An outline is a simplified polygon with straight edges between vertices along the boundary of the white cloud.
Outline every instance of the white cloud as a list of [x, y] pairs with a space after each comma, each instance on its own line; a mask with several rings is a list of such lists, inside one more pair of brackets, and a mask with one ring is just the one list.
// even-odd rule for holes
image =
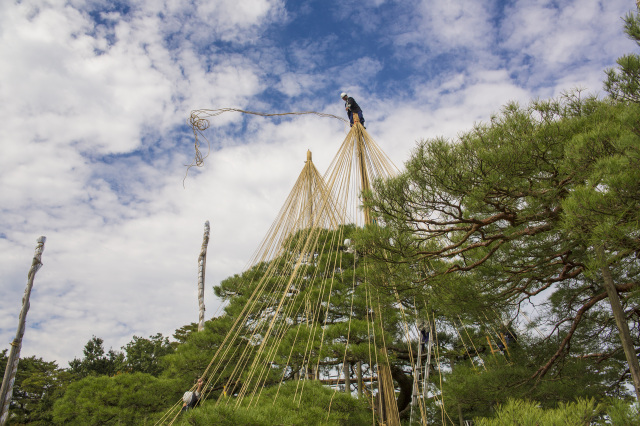
[[[125, 20], [115, 11], [101, 16], [112, 22], [113, 28], [95, 27], [88, 14], [63, 3], [25, 2], [6, 7], [0, 17], [0, 106], [0, 114], [6, 118], [1, 129], [0, 182], [2, 189], [1, 261], [3, 297], [0, 303], [0, 328], [6, 341], [13, 332], [27, 271], [33, 251], [34, 232], [48, 236], [43, 259], [45, 266], [37, 276], [23, 352], [65, 363], [80, 353], [83, 345], [94, 333], [116, 348], [130, 340], [133, 333], [146, 336], [161, 331], [166, 334], [197, 317], [195, 296], [196, 262], [203, 225], [213, 205], [203, 188], [199, 209], [181, 185], [188, 157], [167, 152], [154, 159], [155, 165], [146, 164], [145, 151], [158, 149], [142, 138], [156, 138], [177, 125], [185, 123], [190, 108], [228, 103], [241, 104], [262, 89], [257, 65], [239, 54], [201, 56], [190, 42], [182, 39], [175, 50], [164, 42], [166, 26], [181, 29], [176, 21], [166, 16], [182, 7], [179, 2], [165, 4], [163, 21], [150, 4], [137, 3]], [[228, 40], [253, 38], [257, 27], [281, 14], [281, 2], [258, 1], [239, 7], [236, 2], [218, 3], [214, 11], [203, 1], [198, 8], [201, 19], [216, 19], [198, 28], [206, 33], [208, 25], [217, 25]], [[210, 274], [209, 290], [214, 281], [241, 270], [242, 252], [216, 249], [213, 242], [212, 257], [219, 251], [231, 261]], [[158, 141], [162, 149], [173, 148], [177, 142]], [[100, 161], [103, 154], [117, 154], [106, 162]], [[234, 198], [233, 184], [224, 199]], [[134, 157], [119, 156], [141, 149]], [[216, 268], [217, 260], [210, 259], [210, 269]]]
[[418, 42], [428, 43], [430, 49], [434, 49], [438, 52], [461, 47], [471, 50], [480, 49], [487, 49], [494, 40], [494, 26], [489, 22], [493, 11], [492, 2], [488, 1], [460, 2], [453, 2], [445, 0], [421, 0], [417, 6], [420, 26], [417, 30], [421, 37]]
[[[534, 2], [519, 1], [507, 7], [501, 29], [502, 46], [509, 51], [509, 68], [519, 68], [527, 83], [535, 85], [546, 84], [559, 73], [564, 74], [567, 78], [562, 82], [571, 81], [570, 74], [583, 74], [582, 67], [597, 70], [613, 65], [611, 60], [631, 50], [633, 45], [622, 37], [622, 16], [630, 10], [632, 3], [621, 1], [603, 1], [599, 0], [554, 2], [547, 0], [539, 0]], [[576, 83], [585, 81], [584, 74], [576, 79]], [[601, 89], [599, 83], [597, 87], [588, 87], [593, 90]], [[593, 77], [586, 78], [593, 82]]]
[[317, 77], [312, 75], [308, 75], [293, 73], [286, 73], [281, 76], [281, 80], [279, 86], [279, 90], [286, 95], [290, 97], [294, 97], [304, 93], [311, 87], [317, 83]]

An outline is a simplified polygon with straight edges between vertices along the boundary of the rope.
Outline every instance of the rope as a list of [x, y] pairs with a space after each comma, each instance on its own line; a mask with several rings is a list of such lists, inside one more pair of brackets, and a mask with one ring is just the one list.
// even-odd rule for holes
[[[334, 118], [345, 123], [349, 123], [346, 119], [330, 114], [312, 111], [277, 113], [266, 113], [244, 110], [236, 108], [222, 108], [218, 109], [200, 109], [191, 111], [188, 123], [192, 130], [194, 135], [194, 159], [191, 164], [187, 165], [187, 169], [183, 181], [183, 187], [189, 171], [191, 167], [203, 167], [204, 161], [208, 156], [210, 151], [210, 142], [202, 133], [210, 127], [210, 123], [208, 119], [222, 114], [226, 112], [239, 112], [245, 114], [267, 117], [294, 115], [307, 115], [312, 114], [321, 117]], [[203, 156], [200, 150], [200, 144], [199, 135], [207, 142], [207, 154]]]
[[[327, 317], [331, 303], [336, 304], [332, 295], [337, 273], [342, 270], [342, 253], [338, 248], [344, 236], [345, 225], [363, 226], [361, 192], [369, 181], [394, 175], [397, 170], [360, 124], [356, 123], [349, 132], [324, 176], [317, 171], [309, 157], [297, 181], [275, 220], [246, 267], [255, 278], [240, 284], [240, 288], [250, 288], [246, 292], [247, 301], [219, 345], [201, 377], [207, 379], [207, 392], [203, 392], [202, 404], [218, 384], [223, 385], [225, 390], [215, 402], [240, 406], [244, 398], [249, 398], [247, 406], [257, 405], [274, 362], [281, 353], [284, 362], [275, 361], [282, 370], [281, 385], [290, 369], [293, 347], [302, 339], [305, 319], [308, 327], [301, 368], [320, 367], [320, 359], [316, 357], [329, 337], [319, 319], [323, 314]], [[378, 353], [378, 345], [386, 347], [382, 318], [376, 318], [375, 311], [381, 312], [380, 299], [376, 307], [368, 278], [368, 264], [364, 261], [364, 282], [351, 282], [351, 312], [356, 289], [363, 284], [369, 345], [369, 370], [372, 378], [374, 365], [380, 369], [388, 351]], [[201, 165], [204, 158], [198, 151], [199, 138], [209, 126], [208, 118], [232, 111], [264, 116], [313, 114], [345, 120], [335, 116], [313, 112], [269, 114], [227, 108], [218, 110], [198, 110], [192, 112], [190, 120], [196, 139], [196, 160], [193, 165]], [[347, 328], [347, 339], [343, 352], [338, 355], [344, 365], [352, 336], [351, 321], [352, 315], [344, 321]], [[296, 387], [294, 402], [301, 403], [305, 380]], [[284, 339], [290, 335], [293, 339], [292, 347], [285, 352], [281, 351]], [[393, 384], [382, 389], [394, 403]], [[315, 256], [324, 261], [324, 269], [314, 262]], [[390, 372], [385, 371], [378, 379], [390, 379]], [[374, 407], [373, 393], [364, 393]], [[289, 334], [292, 324], [298, 324], [297, 332]], [[159, 423], [167, 421], [173, 407]], [[295, 247], [289, 241], [292, 236], [296, 236]], [[279, 392], [279, 388], [274, 397], [274, 404]], [[371, 423], [375, 424], [374, 412]], [[332, 232], [330, 238], [325, 232]], [[301, 323], [298, 318], [302, 311]]]
[[[348, 373], [350, 377], [350, 371], [346, 372], [345, 369], [347, 352], [350, 338], [351, 328], [351, 322], [353, 315], [353, 304], [355, 295], [356, 279], [355, 273], [354, 274], [352, 284], [352, 290], [350, 306], [350, 311], [348, 325], [347, 336], [343, 358], [343, 371], [345, 375], [345, 392], [349, 394], [351, 391], [350, 386], [348, 390], [347, 388], [346, 377]], [[337, 386], [332, 395], [327, 412], [327, 416], [326, 421], [328, 421], [331, 410], [332, 403], [335, 395], [337, 391], [338, 387]], [[340, 370], [338, 371], [337, 382], [338, 382], [341, 375]], [[353, 268], [355, 272], [356, 267], [356, 263], [354, 262]], [[341, 262], [342, 260], [342, 254], [341, 256]]]
[[464, 325], [461, 318], [460, 319], [460, 315], [458, 315], [458, 319], [459, 319], [461, 324], [463, 327], [463, 329], [467, 335], [475, 351], [475, 352], [482, 361], [482, 365], [485, 371], [487, 371], [484, 361], [480, 356], [477, 348], [475, 345], [473, 340], [464, 326]]

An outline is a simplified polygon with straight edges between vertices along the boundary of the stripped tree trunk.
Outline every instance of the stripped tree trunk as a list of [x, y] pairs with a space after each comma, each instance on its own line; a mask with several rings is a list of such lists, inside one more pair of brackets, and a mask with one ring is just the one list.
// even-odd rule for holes
[[210, 228], [209, 221], [205, 221], [203, 241], [198, 261], [198, 292], [199, 314], [198, 331], [204, 330], [204, 317], [205, 313], [204, 296], [205, 271], [206, 269], [206, 256], [209, 239]]
[[19, 359], [22, 340], [25, 331], [26, 317], [30, 306], [29, 299], [35, 275], [42, 265], [41, 258], [46, 237], [42, 236], [37, 241], [37, 245], [31, 267], [29, 271], [27, 285], [22, 300], [22, 308], [20, 312], [18, 329], [15, 338], [11, 344], [10, 353], [8, 358], [4, 376], [0, 390], [0, 425], [4, 425], [7, 421], [9, 408], [12, 397], [13, 390]]

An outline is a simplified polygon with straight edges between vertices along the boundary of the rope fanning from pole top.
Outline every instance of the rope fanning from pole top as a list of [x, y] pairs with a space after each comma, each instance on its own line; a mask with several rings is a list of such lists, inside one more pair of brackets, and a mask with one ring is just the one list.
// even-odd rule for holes
[[[194, 151], [195, 149], [194, 159], [190, 165], [187, 165], [187, 169], [183, 181], [183, 186], [189, 171], [190, 167], [202, 167], [204, 164], [204, 159], [208, 157], [210, 149], [210, 142], [202, 133], [210, 127], [210, 122], [208, 119], [222, 114], [226, 112], [239, 112], [245, 114], [267, 117], [294, 115], [307, 115], [312, 114], [321, 117], [334, 118], [348, 124], [349, 122], [345, 119], [332, 114], [324, 113], [313, 111], [274, 113], [266, 113], [253, 111], [249, 111], [236, 108], [222, 108], [218, 109], [200, 109], [191, 111], [188, 123], [194, 134]], [[199, 136], [203, 138], [207, 143], [207, 154], [203, 155], [200, 150], [200, 141]]]
[[[386, 392], [385, 408], [396, 406], [382, 320], [380, 295], [370, 287], [368, 265], [364, 258], [359, 259], [356, 251], [341, 247], [348, 227], [364, 227], [372, 224], [371, 216], [363, 218], [363, 191], [370, 190], [372, 180], [397, 174], [397, 169], [360, 123], [354, 123], [324, 175], [315, 168], [309, 154], [297, 181], [269, 230], [247, 265], [248, 270], [255, 267], [255, 274], [238, 285], [247, 290], [247, 299], [201, 376], [207, 380], [199, 404], [211, 397], [216, 399], [215, 403], [238, 408], [242, 405], [249, 407], [257, 405], [274, 365], [278, 363], [280, 383], [301, 370], [306, 377], [295, 386], [294, 403], [301, 404], [308, 371], [317, 373], [326, 362], [322, 353], [332, 339], [322, 323], [336, 297], [346, 298], [348, 293], [338, 296], [332, 290], [343, 271], [344, 252], [353, 253], [354, 280], [351, 284], [351, 300], [344, 326], [347, 331], [347, 341], [336, 356], [331, 356], [329, 361], [344, 365], [352, 344], [351, 315], [354, 293], [360, 288], [367, 308], [362, 319], [366, 324], [365, 344], [368, 350], [370, 376], [386, 380], [388, 384], [379, 388]], [[192, 112], [189, 122], [194, 132], [197, 154], [200, 135], [211, 125], [208, 118], [232, 111], [264, 116], [312, 114], [346, 120], [332, 115], [313, 112], [267, 114], [229, 108], [214, 110], [197, 110]], [[173, 406], [157, 424], [170, 422], [180, 404]], [[358, 262], [363, 262], [362, 280], [356, 279], [355, 269]], [[363, 389], [363, 395], [375, 406], [374, 394]], [[292, 362], [294, 346], [300, 348], [300, 358]], [[224, 385], [225, 392], [215, 397], [211, 392]], [[206, 156], [199, 155], [200, 166]], [[293, 326], [299, 326], [297, 330], [289, 334]], [[372, 424], [377, 415], [372, 411]]]

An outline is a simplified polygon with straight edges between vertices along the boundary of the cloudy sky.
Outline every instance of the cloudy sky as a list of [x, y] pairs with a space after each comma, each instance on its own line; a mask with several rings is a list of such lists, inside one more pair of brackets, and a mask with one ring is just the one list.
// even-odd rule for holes
[[312, 150], [315, 166], [323, 173], [347, 134], [342, 121], [310, 115], [276, 119], [229, 113], [211, 119], [211, 150], [202, 168], [192, 168], [183, 184], [186, 168], [194, 156], [193, 136], [186, 122], [192, 109], [231, 107], [264, 112], [316, 111], [343, 116], [342, 90], [354, 96], [364, 110], [368, 131], [400, 169], [418, 139], [440, 136], [453, 137], [498, 111], [506, 102], [554, 97], [577, 86], [595, 94], [602, 91], [603, 70], [614, 65], [616, 58], [637, 48], [623, 35], [621, 17], [635, 6], [634, 0], [418, 0], [414, 2], [333, 0], [3, 0], [0, 7], [0, 351], [15, 337], [22, 297], [38, 236], [47, 236], [42, 268], [36, 276], [21, 355], [36, 355], [63, 367], [81, 352], [93, 334], [104, 339], [106, 348], [120, 349], [135, 335], [145, 337], [159, 332], [169, 336], [176, 329], [197, 319], [197, 263], [205, 221], [211, 221], [205, 302], [209, 319], [219, 306], [211, 288], [226, 277], [242, 271], [276, 215], [304, 165], [307, 149]]

